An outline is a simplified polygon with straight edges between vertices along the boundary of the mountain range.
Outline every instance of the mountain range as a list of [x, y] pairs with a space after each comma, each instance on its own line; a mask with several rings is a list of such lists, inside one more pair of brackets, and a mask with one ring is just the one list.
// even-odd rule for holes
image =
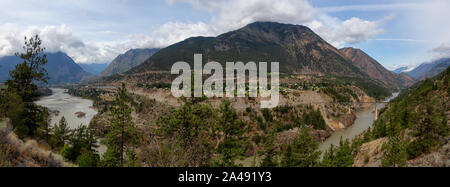
[[398, 74], [400, 74], [406, 72], [410, 69], [408, 66], [405, 66], [398, 68], [392, 71]]
[[82, 68], [87, 72], [93, 75], [96, 75], [100, 73], [106, 69], [109, 65], [108, 63], [97, 63], [87, 64], [83, 64], [79, 63], [78, 65]]
[[444, 58], [432, 62], [430, 63], [425, 63], [420, 65], [416, 68], [409, 72], [407, 73], [419, 80], [423, 80], [424, 79], [433, 77], [444, 71], [449, 65], [450, 67], [450, 58]]
[[[47, 71], [49, 78], [50, 78], [48, 82], [50, 85], [65, 83], [78, 83], [81, 79], [90, 74], [85, 71], [77, 64], [69, 56], [64, 53], [60, 52], [55, 53], [46, 53], [48, 62], [44, 67]], [[6, 56], [0, 58], [0, 82], [3, 82], [9, 79], [9, 71], [13, 70], [17, 64], [21, 63], [24, 61], [16, 56]]]
[[424, 63], [418, 66], [410, 71], [406, 71], [411, 68], [405, 67], [401, 67], [395, 70], [394, 71], [394, 72], [399, 73], [404, 72], [402, 73], [406, 73], [411, 76], [418, 80], [423, 80], [427, 78], [431, 78], [437, 75], [447, 69], [450, 65], [450, 58], [442, 58], [428, 63]]
[[141, 64], [150, 57], [154, 54], [160, 50], [161, 49], [155, 48], [151, 48], [153, 49], [132, 49], [123, 54], [120, 55], [115, 58], [109, 65], [105, 70], [100, 73], [100, 76], [108, 76], [116, 74], [125, 72]]
[[269, 22], [255, 22], [235, 31], [230, 32], [214, 37], [193, 37], [160, 50], [142, 64], [134, 68], [127, 72], [128, 74], [141, 73], [152, 70], [170, 70], [174, 63], [180, 61], [184, 61], [193, 65], [194, 54], [199, 53], [203, 54], [203, 61], [208, 62], [213, 60], [223, 64], [227, 62], [235, 62], [239, 61], [246, 62], [252, 61], [257, 62], [280, 62], [280, 71], [283, 73], [288, 73], [322, 75], [339, 75], [341, 74], [359, 76], [365, 76], [360, 70], [334, 47], [328, 43], [310, 29], [304, 26]]
[[[174, 63], [180, 61], [184, 61], [188, 63], [193, 67], [193, 60], [195, 52], [203, 55], [203, 63], [213, 61], [217, 61], [223, 65], [227, 62], [235, 62], [239, 61], [246, 62], [252, 61], [257, 62], [280, 62], [280, 73], [313, 75], [324, 76], [337, 76], [358, 78], [356, 80], [378, 85], [390, 90], [397, 90], [410, 85], [415, 81], [407, 75], [398, 75], [386, 69], [375, 60], [359, 49], [347, 48], [339, 50], [331, 45], [307, 27], [299, 25], [284, 24], [272, 22], [255, 22], [237, 30], [222, 34], [216, 37], [193, 37], [172, 45], [160, 50], [139, 65], [124, 73], [124, 76], [131, 76], [141, 80], [151, 80], [141, 76], [154, 71], [169, 71]], [[115, 76], [112, 80], [116, 81], [123, 78]]]

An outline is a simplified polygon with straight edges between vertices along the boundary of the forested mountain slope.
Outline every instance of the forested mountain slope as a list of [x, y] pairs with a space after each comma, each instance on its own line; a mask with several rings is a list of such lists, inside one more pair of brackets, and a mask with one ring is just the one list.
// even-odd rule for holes
[[[433, 79], [427, 79], [418, 83], [410, 88], [402, 92], [401, 95], [380, 112], [380, 117], [375, 123], [374, 127], [363, 136], [361, 140], [355, 140], [356, 144], [377, 140], [379, 144], [370, 143], [362, 145], [355, 162], [357, 166], [369, 165], [374, 166], [380, 165], [389, 166], [450, 166], [449, 124], [450, 112], [450, 68], [449, 68]], [[381, 149], [384, 156], [368, 154], [375, 149]], [[380, 158], [377, 160], [369, 160], [372, 158]], [[380, 144], [385, 141], [384, 145]]]

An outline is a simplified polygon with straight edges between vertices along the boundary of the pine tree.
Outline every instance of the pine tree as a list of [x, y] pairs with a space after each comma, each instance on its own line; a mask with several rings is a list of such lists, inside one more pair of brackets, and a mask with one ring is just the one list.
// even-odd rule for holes
[[302, 117], [303, 123], [305, 125], [313, 127], [315, 129], [325, 130], [326, 128], [326, 123], [320, 111], [320, 109], [314, 110], [310, 105], [309, 107], [308, 105], [307, 110], [311, 110], [309, 112], [305, 112]]
[[24, 102], [32, 102], [35, 96], [34, 94], [37, 89], [35, 82], [42, 82], [47, 83], [48, 79], [47, 72], [43, 66], [47, 63], [46, 54], [41, 54], [46, 48], [41, 47], [42, 41], [37, 34], [36, 36], [29, 39], [28, 41], [26, 36], [25, 39], [25, 44], [23, 47], [25, 53], [16, 53], [16, 55], [23, 59], [23, 63], [16, 65], [16, 68], [10, 72], [11, 79], [7, 80], [8, 90], [14, 90], [21, 97]]
[[237, 157], [243, 153], [242, 146], [245, 139], [243, 135], [245, 131], [245, 123], [238, 119], [236, 111], [232, 106], [229, 100], [225, 100], [222, 104], [220, 108], [219, 127], [223, 135], [223, 140], [219, 146], [218, 151], [221, 155], [221, 166], [228, 167], [235, 166], [234, 162]]
[[46, 55], [41, 53], [46, 49], [41, 46], [42, 42], [40, 38], [36, 35], [28, 40], [25, 36], [25, 43], [23, 47], [25, 53], [16, 53], [15, 55], [23, 59], [23, 62], [17, 65], [14, 70], [10, 71], [10, 79], [6, 81], [7, 88], [7, 92], [14, 93], [18, 95], [23, 103], [23, 109], [18, 113], [14, 114], [14, 118], [11, 121], [17, 135], [21, 138], [30, 137], [34, 137], [38, 128], [38, 124], [41, 122], [43, 111], [32, 102], [36, 98], [35, 93], [38, 88], [36, 84], [40, 82], [47, 83], [48, 79], [46, 71], [43, 67], [47, 62]]
[[275, 139], [275, 135], [273, 131], [272, 131], [268, 133], [267, 133], [263, 147], [262, 156], [263, 154], [264, 158], [261, 163], [260, 166], [263, 167], [276, 167], [279, 165], [278, 161], [276, 157], [277, 154], [276, 149], [274, 143]]
[[292, 146], [292, 161], [291, 165], [288, 166], [293, 167], [311, 167], [318, 166], [320, 158], [321, 153], [318, 149], [318, 144], [315, 140], [310, 137], [309, 133], [310, 129], [307, 127], [303, 127], [299, 135], [295, 138], [291, 146]]
[[442, 123], [440, 123], [437, 116], [433, 112], [433, 106], [427, 106], [424, 118], [422, 122], [416, 125], [413, 136], [418, 137], [412, 142], [408, 146], [408, 153], [410, 158], [414, 158], [419, 155], [423, 153], [429, 152], [432, 148], [438, 144], [441, 136]]
[[340, 142], [338, 147], [331, 146], [328, 151], [325, 152], [322, 161], [321, 165], [325, 167], [350, 167], [352, 166], [354, 161], [352, 153], [352, 149], [350, 145], [350, 142], [347, 140], [344, 141], [341, 136]]
[[321, 166], [326, 167], [337, 167], [336, 160], [336, 149], [332, 143], [329, 149], [325, 151], [321, 164]]
[[69, 135], [71, 131], [66, 120], [64, 116], [60, 119], [60, 120], [58, 125], [55, 124], [54, 129], [54, 137], [56, 141], [55, 141], [53, 146], [56, 147], [60, 147], [64, 145], [66, 140], [70, 139], [69, 138]]
[[292, 150], [292, 146], [289, 145], [286, 149], [285, 153], [284, 154], [281, 162], [281, 166], [285, 167], [289, 167], [294, 165], [294, 162]]
[[[211, 159], [214, 152], [214, 147], [216, 143], [214, 141], [217, 136], [220, 136], [217, 123], [216, 122], [218, 117], [214, 112], [211, 106], [212, 105], [195, 103], [190, 100], [183, 100], [184, 104], [177, 109], [172, 111], [169, 115], [162, 116], [158, 121], [158, 134], [165, 138], [170, 139], [172, 143], [176, 144], [179, 148], [184, 150], [187, 162], [183, 162], [184, 166], [206, 166], [211, 164]], [[217, 165], [221, 165], [218, 162]]]
[[138, 159], [135, 149], [131, 148], [127, 150], [126, 153], [127, 158], [126, 167], [140, 167], [141, 165]]
[[382, 159], [382, 166], [389, 167], [405, 167], [408, 156], [406, 149], [407, 143], [408, 142], [404, 140], [403, 134], [399, 134], [399, 135], [389, 137], [388, 142], [383, 144], [382, 148], [384, 152]]
[[39, 137], [45, 139], [46, 142], [49, 143], [51, 133], [53, 132], [53, 128], [50, 123], [50, 119], [49, 115], [48, 110], [47, 108], [43, 108], [42, 116], [42, 120], [40, 120], [38, 131], [38, 134], [41, 136]]
[[106, 152], [105, 152], [101, 161], [102, 166], [105, 167], [119, 167], [120, 165], [120, 157], [121, 157], [119, 148], [114, 145], [108, 145], [107, 148]]
[[83, 151], [80, 156], [77, 157], [76, 163], [77, 163], [79, 167], [97, 167], [100, 159], [99, 155], [97, 154], [93, 151]]
[[93, 134], [94, 134], [93, 130], [81, 124], [80, 127], [72, 131], [67, 142], [61, 151], [62, 155], [69, 160], [78, 164], [82, 167], [97, 167], [99, 160], [99, 156], [95, 150], [98, 146], [96, 145], [97, 141]]
[[0, 93], [0, 119], [4, 118], [8, 118], [12, 120], [16, 120], [20, 116], [17, 114], [21, 114], [24, 108], [24, 104], [21, 98], [14, 92], [9, 91], [5, 90], [1, 90]]
[[115, 160], [118, 165], [117, 166], [123, 167], [125, 162], [125, 152], [135, 144], [137, 140], [137, 133], [135, 125], [132, 121], [131, 114], [131, 108], [129, 105], [129, 98], [128, 93], [126, 87], [123, 82], [121, 86], [118, 90], [115, 97], [115, 101], [112, 110], [113, 117], [109, 131], [105, 139], [105, 143], [108, 148], [108, 156], [113, 156], [110, 158], [113, 162]]
[[278, 163], [275, 156], [276, 154], [274, 149], [269, 149], [266, 153], [264, 158], [261, 164], [261, 167], [278, 167]]
[[354, 161], [352, 153], [352, 149], [350, 145], [350, 142], [346, 139], [345, 141], [341, 138], [339, 147], [338, 148], [336, 152], [336, 156], [337, 160], [336, 167], [350, 167], [352, 166]]
[[409, 109], [407, 104], [405, 104], [402, 114], [401, 121], [403, 122], [401, 123], [403, 128], [409, 128], [411, 125], [410, 120], [411, 122], [411, 118], [412, 116], [410, 114]]
[[444, 116], [443, 118], [440, 125], [439, 130], [439, 135], [443, 137], [445, 137], [449, 135], [449, 129], [450, 131], [448, 124], [447, 116], [444, 113], [443, 115]]

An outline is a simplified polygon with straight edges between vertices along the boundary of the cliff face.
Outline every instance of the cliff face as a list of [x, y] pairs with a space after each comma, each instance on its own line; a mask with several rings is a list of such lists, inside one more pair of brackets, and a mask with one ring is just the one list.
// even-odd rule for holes
[[366, 143], [361, 146], [360, 150], [357, 155], [354, 159], [354, 162], [353, 167], [380, 167], [381, 165], [383, 155], [382, 146], [383, 144], [387, 142], [387, 138], [383, 138], [381, 139], [377, 139], [377, 140]]
[[[328, 98], [329, 104], [322, 106], [324, 112], [322, 114], [326, 120], [329, 127], [335, 131], [337, 130], [344, 129], [354, 124], [356, 117], [356, 111], [362, 109], [373, 108], [374, 106], [373, 104], [376, 100], [372, 97], [368, 96], [365, 92], [360, 89], [356, 87], [348, 87], [352, 94], [347, 96], [351, 99], [347, 102], [354, 103], [350, 105], [346, 104], [333, 103], [333, 98]], [[340, 94], [344, 94], [343, 92]]]

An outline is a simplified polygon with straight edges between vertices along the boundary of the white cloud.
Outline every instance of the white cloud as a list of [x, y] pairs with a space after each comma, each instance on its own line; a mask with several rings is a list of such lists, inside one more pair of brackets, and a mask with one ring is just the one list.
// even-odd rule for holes
[[[93, 63], [106, 62], [110, 61], [118, 55], [132, 48], [146, 48], [165, 47], [172, 44], [193, 36], [214, 36], [216, 33], [210, 26], [202, 22], [194, 23], [169, 22], [158, 28], [149, 34], [137, 34], [124, 36], [112, 41], [86, 42], [74, 35], [71, 29], [65, 25], [55, 26], [47, 26], [43, 27], [31, 26], [21, 31], [17, 24], [8, 24], [0, 25], [0, 56], [12, 55], [16, 52], [21, 51], [25, 36], [29, 37], [38, 34], [42, 40], [47, 52], [57, 52], [61, 51], [66, 53], [78, 63]], [[103, 31], [98, 34], [111, 35], [118, 35], [119, 33], [111, 31]]]
[[155, 38], [154, 43], [150, 45], [161, 47], [167, 46], [174, 43], [178, 42], [190, 37], [199, 36], [214, 36], [220, 33], [215, 28], [210, 25], [206, 24], [202, 22], [192, 23], [170, 22], [163, 25], [151, 33], [151, 38]]
[[[208, 1], [208, 7], [211, 12], [217, 12], [217, 15], [213, 15], [212, 19], [212, 23], [217, 25], [217, 27], [225, 31], [234, 30], [256, 21], [274, 21], [286, 23], [295, 23], [300, 24], [312, 21], [317, 12], [307, 1], [301, 0], [280, 0], [275, 3], [273, 0], [251, 0], [247, 1], [235, 0], [227, 1], [221, 0], [223, 1]], [[204, 4], [205, 0], [197, 0]]]
[[16, 35], [19, 31], [19, 27], [14, 24], [8, 23], [1, 26], [0, 27], [0, 56], [10, 55], [17, 51], [17, 49], [20, 49], [21, 43], [18, 39]]
[[337, 28], [337, 32], [336, 32], [338, 36], [337, 38], [342, 38], [343, 42], [351, 44], [357, 43], [361, 41], [365, 40], [368, 38], [374, 38], [378, 35], [384, 32], [384, 30], [379, 28], [380, 24], [380, 22], [378, 22], [368, 21], [353, 17], [354, 18], [352, 18], [341, 23], [341, 25]]
[[119, 32], [108, 30], [104, 30], [106, 31], [100, 31], [100, 34], [107, 35], [116, 35], [121, 34]]
[[433, 49], [432, 48], [432, 52], [436, 53], [437, 54], [437, 58], [439, 58], [450, 57], [450, 43], [445, 43]]
[[386, 66], [387, 69], [391, 71], [398, 70], [396, 69], [403, 68], [407, 68], [401, 72], [407, 72], [411, 71], [416, 68], [416, 67], [420, 65], [421, 64], [393, 64], [395, 65], [390, 65]]
[[248, 0], [244, 1], [240, 0], [217, 0], [213, 1], [209, 0], [166, 0], [170, 4], [177, 2], [185, 2], [193, 4], [197, 8], [208, 11], [211, 15], [211, 26], [223, 32], [234, 30], [256, 21], [274, 21], [286, 23], [293, 23], [300, 24], [312, 21], [317, 12], [306, 0], [279, 0], [275, 2], [272, 0]]
[[410, 42], [425, 43], [431, 42], [428, 40], [413, 39], [411, 38], [375, 38], [377, 39], [372, 39], [370, 40], [381, 41], [395, 41]]
[[361, 42], [375, 37], [385, 32], [385, 31], [379, 27], [382, 25], [382, 21], [369, 21], [363, 20], [359, 18], [354, 17], [344, 21], [339, 20], [336, 18], [331, 18], [327, 16], [323, 15], [320, 19], [322, 21], [314, 21], [308, 25], [311, 29], [315, 31], [325, 39], [332, 44], [337, 47], [341, 47], [345, 44], [353, 44]]
[[414, 2], [412, 3], [410, 2], [406, 3], [391, 3], [381, 4], [351, 5], [337, 6], [323, 7], [318, 9], [322, 12], [330, 13], [334, 12], [353, 11], [387, 11], [385, 10], [394, 11], [409, 9], [417, 9], [421, 7], [422, 3]]
[[107, 46], [84, 42], [73, 34], [71, 30], [66, 25], [41, 27], [33, 26], [27, 28], [21, 32], [19, 28], [16, 24], [5, 24], [0, 26], [0, 56], [12, 55], [16, 52], [24, 50], [22, 48], [25, 36], [30, 37], [35, 35], [39, 35], [43, 42], [42, 45], [46, 48], [46, 52], [57, 52], [61, 51], [66, 53], [70, 56], [77, 62], [107, 62], [117, 54], [117, 50], [108, 50]]
[[294, 24], [299, 24], [308, 26], [326, 40], [337, 47], [341, 47], [345, 44], [353, 44], [370, 39], [372, 39], [385, 32], [381, 28], [382, 24], [391, 17], [387, 17], [376, 21], [369, 21], [354, 17], [347, 20], [341, 20], [337, 18], [329, 16], [317, 9], [313, 7], [305, 0], [279, 0], [275, 2], [271, 0], [218, 0], [214, 1], [206, 0], [166, 0], [170, 4], [177, 2], [187, 2], [192, 4], [197, 8], [206, 10], [212, 15], [211, 26], [216, 31], [220, 31], [225, 32], [237, 29], [255, 21], [271, 21]]

